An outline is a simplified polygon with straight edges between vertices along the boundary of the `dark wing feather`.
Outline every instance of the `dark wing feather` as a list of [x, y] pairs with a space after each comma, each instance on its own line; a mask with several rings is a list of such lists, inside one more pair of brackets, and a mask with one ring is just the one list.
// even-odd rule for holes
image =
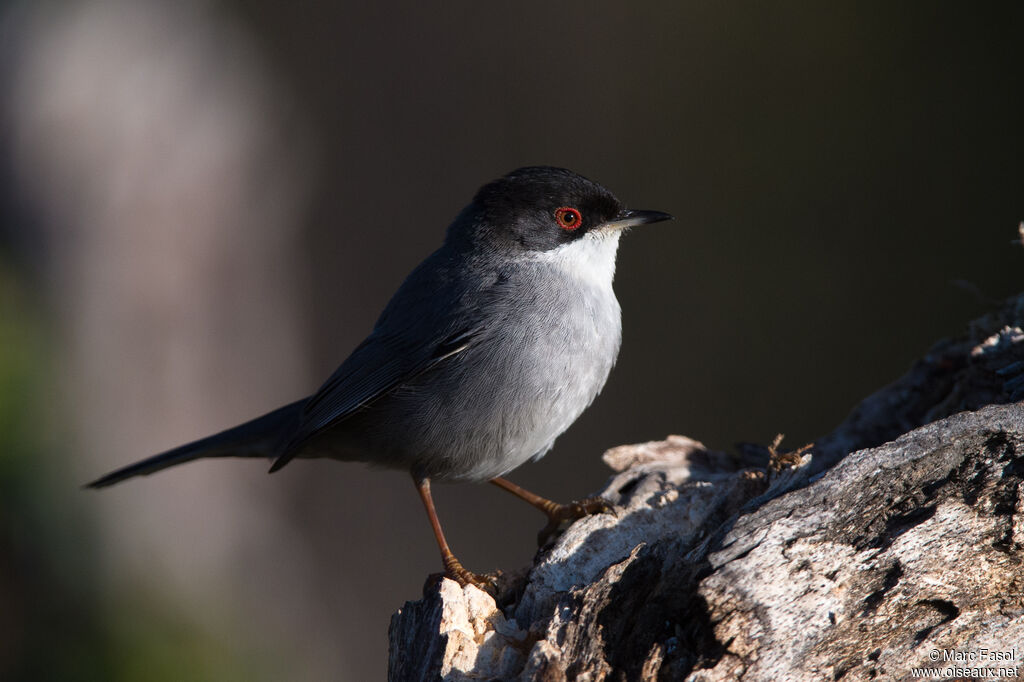
[[298, 426], [291, 439], [271, 468], [271, 473], [283, 467], [311, 437], [332, 426], [400, 386], [468, 348], [479, 336], [486, 322], [475, 313], [455, 312], [480, 310], [474, 306], [456, 305], [467, 293], [460, 288], [460, 278], [450, 277], [445, 266], [450, 257], [443, 250], [436, 253], [409, 276], [382, 314], [370, 336], [354, 351], [306, 403]]
[[307, 402], [298, 428], [282, 454], [275, 461], [270, 470], [274, 472], [289, 462], [304, 443], [317, 433], [336, 424], [389, 392], [468, 348], [477, 334], [475, 329], [457, 331], [434, 346], [429, 354], [417, 353], [418, 358], [410, 357], [396, 340], [379, 338], [375, 333], [364, 341]]

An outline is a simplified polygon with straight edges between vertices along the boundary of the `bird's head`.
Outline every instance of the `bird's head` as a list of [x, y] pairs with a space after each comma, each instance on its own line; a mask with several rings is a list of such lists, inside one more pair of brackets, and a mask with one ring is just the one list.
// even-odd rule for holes
[[599, 184], [566, 169], [540, 166], [521, 168], [483, 186], [449, 230], [448, 240], [478, 247], [485, 244], [498, 248], [534, 252], [546, 252], [584, 239], [599, 240], [619, 234], [624, 228], [671, 219], [668, 213], [627, 209], [611, 192]]

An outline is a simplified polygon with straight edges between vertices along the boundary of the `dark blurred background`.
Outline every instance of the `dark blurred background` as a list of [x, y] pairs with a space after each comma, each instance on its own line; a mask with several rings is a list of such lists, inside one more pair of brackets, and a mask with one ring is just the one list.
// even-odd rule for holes
[[[1024, 252], [1011, 244], [1024, 213], [1020, 2], [911, 7], [896, 3], [392, 3], [172, 1], [0, 2], [0, 678], [16, 680], [351, 680], [383, 678], [389, 616], [441, 567], [427, 522], [407, 475], [326, 461], [296, 463], [271, 478], [253, 461], [202, 462], [96, 493], [79, 486], [113, 467], [236, 423], [312, 391], [362, 338], [407, 271], [439, 244], [447, 224], [481, 183], [524, 164], [565, 165], [609, 186], [630, 206], [671, 211], [677, 220], [633, 232], [622, 244], [616, 285], [624, 312], [624, 347], [605, 392], [541, 463], [514, 472], [513, 481], [563, 501], [595, 491], [608, 474], [599, 457], [607, 447], [683, 433], [720, 449], [785, 433], [793, 447], [831, 430], [858, 400], [900, 374], [936, 340], [960, 332], [1001, 297], [1020, 291]], [[473, 571], [529, 563], [542, 517], [489, 485], [437, 488], [438, 508], [455, 552]]]

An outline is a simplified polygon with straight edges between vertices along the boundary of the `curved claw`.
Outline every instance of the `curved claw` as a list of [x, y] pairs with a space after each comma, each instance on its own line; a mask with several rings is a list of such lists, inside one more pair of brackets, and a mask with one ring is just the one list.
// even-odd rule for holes
[[452, 557], [452, 561], [445, 561], [445, 576], [455, 581], [462, 587], [471, 584], [480, 589], [494, 596], [497, 591], [497, 574], [476, 574], [465, 569], [460, 562]]
[[609, 501], [599, 497], [595, 497], [571, 502], [567, 504], [557, 504], [545, 510], [549, 520], [548, 524], [538, 532], [538, 546], [544, 546], [556, 533], [564, 522], [576, 520], [592, 514], [610, 512], [614, 512], [614, 507]]

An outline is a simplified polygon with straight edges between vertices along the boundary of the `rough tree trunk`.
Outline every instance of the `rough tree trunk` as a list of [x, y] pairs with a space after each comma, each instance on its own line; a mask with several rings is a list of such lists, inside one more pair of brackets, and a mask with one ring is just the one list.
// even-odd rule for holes
[[976, 322], [964, 337], [940, 342], [901, 379], [865, 400], [838, 428], [806, 452], [779, 453], [773, 448], [748, 447], [738, 456], [711, 451], [684, 437], [610, 450], [604, 460], [617, 472], [601, 494], [615, 503], [618, 511], [577, 521], [523, 573], [501, 581], [498, 598], [444, 579], [429, 583], [420, 602], [409, 602], [393, 616], [390, 631], [390, 680], [482, 679], [853, 680], [910, 678], [913, 668], [1000, 668], [1019, 675], [1024, 647], [1024, 411], [1004, 385], [1024, 355], [1024, 294]]

